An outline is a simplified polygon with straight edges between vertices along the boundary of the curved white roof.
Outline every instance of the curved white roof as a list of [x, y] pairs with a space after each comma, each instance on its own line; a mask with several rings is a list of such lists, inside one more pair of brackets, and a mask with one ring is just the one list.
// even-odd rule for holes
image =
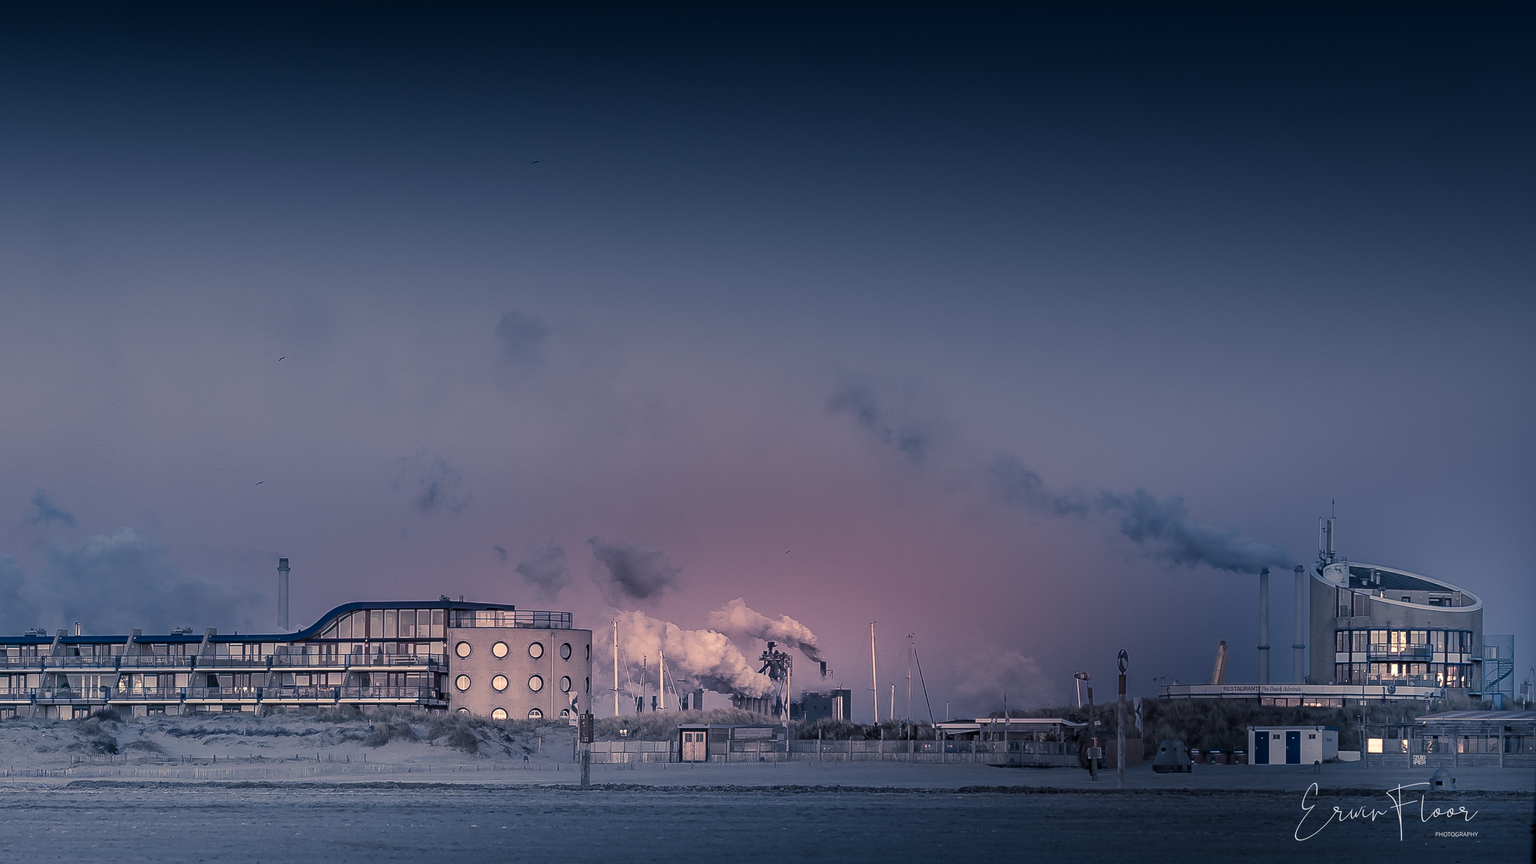
[[[1335, 587], [1370, 593], [1376, 600], [1411, 608], [1450, 609], [1457, 611], [1473, 611], [1482, 608], [1481, 598], [1467, 590], [1448, 582], [1406, 570], [1361, 562], [1342, 561], [1325, 566], [1321, 572], [1313, 573], [1315, 578]], [[1438, 605], [1426, 602], [1411, 602], [1398, 599], [1405, 592], [1426, 592], [1431, 595], [1459, 595], [1457, 604], [1452, 606]]]

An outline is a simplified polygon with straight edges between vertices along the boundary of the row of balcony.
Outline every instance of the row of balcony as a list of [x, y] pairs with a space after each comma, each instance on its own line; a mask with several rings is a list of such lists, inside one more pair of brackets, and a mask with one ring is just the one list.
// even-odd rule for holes
[[332, 686], [272, 687], [98, 688], [97, 692], [67, 688], [0, 688], [0, 702], [59, 703], [152, 703], [195, 702], [334, 702], [360, 700], [446, 702], [446, 695], [428, 686]]
[[0, 673], [13, 669], [22, 670], [66, 669], [75, 670], [98, 669], [209, 669], [213, 668], [252, 669], [290, 668], [339, 669], [370, 667], [439, 667], [445, 664], [445, 654], [362, 654], [325, 655], [269, 655], [258, 658], [195, 655], [179, 656], [149, 655], [0, 657]]

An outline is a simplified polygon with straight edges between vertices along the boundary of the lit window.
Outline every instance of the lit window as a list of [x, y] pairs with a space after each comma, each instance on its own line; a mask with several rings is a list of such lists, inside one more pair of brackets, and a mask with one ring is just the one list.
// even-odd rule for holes
[[541, 710], [537, 708], [532, 708], [527, 715], [527, 719], [532, 720], [542, 719], [543, 715]]
[[492, 688], [499, 692], [506, 690], [509, 683], [507, 678], [503, 675], [496, 675], [492, 680]]
[[562, 692], [569, 693], [572, 687], [572, 679], [568, 676], [563, 676], [560, 681], [560, 688]]
[[561, 645], [560, 654], [562, 660], [570, 660], [572, 653], [572, 647], [568, 642]]
[[541, 658], [544, 652], [544, 647], [541, 642], [532, 642], [528, 649], [529, 656], [535, 659]]
[[471, 684], [471, 680], [469, 676], [460, 674], [455, 680], [455, 685], [459, 691], [469, 691]]
[[456, 655], [461, 658], [468, 658], [473, 650], [469, 642], [461, 641], [456, 644], [454, 651]]
[[497, 658], [502, 658], [506, 657], [509, 651], [508, 645], [504, 642], [498, 641], [492, 645], [492, 653]]
[[570, 715], [570, 709], [562, 709], [560, 712], [560, 719], [569, 719]]
[[1381, 754], [1383, 751], [1383, 739], [1379, 738], [1371, 738], [1367, 740], [1367, 752], [1371, 754]]
[[504, 720], [508, 719], [508, 714], [506, 710], [498, 707], [493, 710], [491, 715], [493, 720]]
[[469, 708], [465, 707], [461, 707], [457, 709], [457, 713], [464, 715], [470, 714]]
[[528, 686], [531, 691], [536, 692], [540, 691], [544, 685], [543, 679], [537, 675], [533, 675], [528, 680]]

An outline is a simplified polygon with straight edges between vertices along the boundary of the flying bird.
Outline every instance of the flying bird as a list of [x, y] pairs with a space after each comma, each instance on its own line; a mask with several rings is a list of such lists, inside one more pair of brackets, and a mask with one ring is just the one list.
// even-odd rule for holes
[[280, 357], [278, 362], [281, 362], [284, 358], [285, 360], [285, 355], [281, 357]]
[[255, 485], [257, 486], [262, 485], [263, 485], [265, 481], [258, 481]]
[[532, 160], [534, 161], [530, 164], [538, 164], [540, 160]]

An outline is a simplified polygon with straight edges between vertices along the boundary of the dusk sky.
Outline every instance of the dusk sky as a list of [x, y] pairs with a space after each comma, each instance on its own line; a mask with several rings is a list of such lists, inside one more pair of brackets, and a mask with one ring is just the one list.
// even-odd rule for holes
[[1291, 565], [1316, 559], [1316, 519], [1337, 499], [1340, 554], [1452, 581], [1485, 598], [1485, 632], [1515, 634], [1519, 679], [1536, 650], [1536, 339], [1536, 82], [1532, 20], [1498, 13], [1297, 14], [1279, 6], [1268, 12], [1062, 18], [895, 12], [638, 16], [258, 11], [161, 18], [86, 14], [0, 21], [0, 628], [275, 630], [276, 558], [292, 559], [293, 619], [305, 625], [343, 601], [459, 597], [570, 611], [603, 642], [616, 609], [697, 628], [731, 600], [808, 625], [864, 720], [870, 718], [868, 623], [878, 621], [882, 715], [891, 679], [905, 711], [906, 634], [915, 634], [935, 715], [1065, 703], [1079, 669], [1110, 699], [1116, 650], [1130, 651], [1132, 693], [1155, 695], [1154, 675], [1202, 684], [1220, 639], [1231, 645], [1229, 681], [1256, 678], [1257, 566], [1272, 561], [1274, 678], [1290, 680]]

